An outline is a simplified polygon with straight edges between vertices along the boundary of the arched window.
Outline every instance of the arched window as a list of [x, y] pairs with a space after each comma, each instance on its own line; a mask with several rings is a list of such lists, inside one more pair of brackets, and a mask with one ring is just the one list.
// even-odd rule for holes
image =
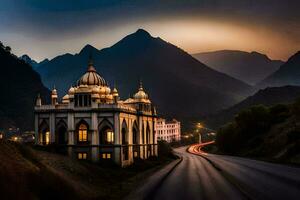
[[111, 129], [107, 129], [105, 132], [105, 143], [108, 144], [113, 144], [114, 142], [114, 133]]
[[132, 137], [133, 141], [131, 142], [134, 144], [138, 144], [139, 142], [139, 136], [138, 127], [136, 123], [135, 121], [132, 129], [132, 135], [133, 133]]
[[82, 123], [83, 124], [80, 124], [78, 131], [78, 142], [87, 142], [88, 136], [87, 131], [87, 127], [86, 125]]
[[114, 133], [112, 129], [108, 127], [103, 128], [100, 132], [100, 144], [113, 144], [114, 142]]
[[50, 136], [49, 127], [48, 125], [44, 120], [39, 127], [39, 144], [43, 145], [47, 145], [50, 144]]
[[150, 131], [149, 124], [147, 124], [146, 133], [146, 144], [149, 144], [150, 142]]

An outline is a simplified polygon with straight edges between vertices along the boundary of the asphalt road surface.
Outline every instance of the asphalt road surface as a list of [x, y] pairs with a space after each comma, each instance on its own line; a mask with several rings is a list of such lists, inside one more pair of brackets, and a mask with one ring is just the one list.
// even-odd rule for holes
[[300, 200], [300, 168], [286, 166], [248, 159], [236, 157], [207, 154], [200, 156], [186, 152], [187, 147], [175, 149], [176, 153], [182, 156], [183, 160], [160, 184], [154, 192], [150, 195], [148, 199], [166, 200], [170, 199], [174, 200], [179, 199], [185, 200], [202, 199], [224, 200], [235, 199], [278, 199], [282, 200], [295, 199]]

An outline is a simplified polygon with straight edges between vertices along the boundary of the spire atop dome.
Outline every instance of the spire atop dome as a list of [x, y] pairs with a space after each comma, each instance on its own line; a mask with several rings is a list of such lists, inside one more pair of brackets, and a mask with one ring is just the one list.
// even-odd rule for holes
[[140, 79], [139, 82], [139, 91], [143, 91], [143, 86], [142, 79]]
[[93, 60], [92, 53], [89, 54], [88, 66], [88, 70], [86, 71], [91, 72], [96, 72], [96, 68], [95, 70]]

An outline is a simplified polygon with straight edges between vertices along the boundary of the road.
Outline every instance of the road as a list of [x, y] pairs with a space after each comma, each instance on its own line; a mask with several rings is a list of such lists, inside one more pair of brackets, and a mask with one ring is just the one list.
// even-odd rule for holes
[[186, 152], [187, 147], [183, 147], [174, 150], [178, 155], [182, 156], [182, 162], [174, 168], [172, 172], [162, 181], [157, 189], [151, 193], [147, 199], [167, 200], [170, 199], [174, 200], [179, 199], [191, 200], [196, 199], [214, 199], [218, 200], [241, 199], [278, 199], [282, 200], [293, 199], [300, 199], [300, 168], [297, 168], [248, 159], [238, 157], [204, 154], [194, 149], [194, 153], [203, 155], [201, 156]]

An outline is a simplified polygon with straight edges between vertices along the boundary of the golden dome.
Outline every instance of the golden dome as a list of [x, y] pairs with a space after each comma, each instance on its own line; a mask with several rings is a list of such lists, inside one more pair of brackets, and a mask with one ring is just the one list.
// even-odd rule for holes
[[111, 90], [109, 87], [105, 87], [105, 94], [108, 94], [106, 95], [110, 94]]
[[99, 89], [100, 94], [105, 94], [106, 90], [104, 86], [100, 87], [100, 91]]
[[52, 91], [52, 95], [57, 95], [57, 91], [55, 87], [54, 88]]
[[140, 82], [140, 86], [138, 91], [135, 95], [134, 93], [134, 97], [133, 95], [134, 99], [139, 100], [143, 100], [148, 99], [148, 95], [144, 90], [142, 84], [142, 82]]
[[70, 94], [74, 94], [75, 92], [75, 88], [74, 87], [70, 87], [69, 91], [67, 92]]
[[62, 99], [62, 103], [65, 103], [63, 104], [68, 103], [69, 103], [69, 95], [67, 93]]
[[94, 69], [93, 63], [91, 60], [88, 65], [88, 69], [86, 73], [77, 81], [77, 85], [92, 85], [105, 86], [107, 85], [105, 80], [97, 73], [95, 67]]
[[100, 93], [100, 88], [98, 87], [93, 87], [92, 92], [93, 93]]
[[118, 95], [118, 91], [115, 87], [112, 92], [112, 94], [115, 98], [115, 96], [120, 96]]

